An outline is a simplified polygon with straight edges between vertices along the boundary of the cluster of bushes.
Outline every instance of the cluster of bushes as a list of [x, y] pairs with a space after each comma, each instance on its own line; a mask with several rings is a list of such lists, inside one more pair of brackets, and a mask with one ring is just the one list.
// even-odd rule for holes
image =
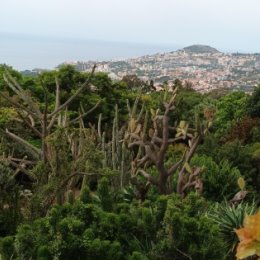
[[[65, 113], [69, 114], [68, 118], [75, 118], [80, 104], [81, 113], [94, 105], [98, 99], [102, 101], [100, 106], [86, 118], [82, 118], [79, 127], [75, 125], [63, 128], [55, 121], [53, 132], [47, 139], [49, 145], [55, 143], [50, 152], [58, 161], [50, 160], [49, 164], [40, 159], [36, 160], [19, 144], [6, 135], [5, 128], [18, 135], [38, 149], [42, 149], [42, 141], [31, 128], [41, 129], [41, 123], [33, 121], [29, 130], [30, 119], [22, 121], [26, 113], [22, 114], [11, 102], [21, 102], [21, 98], [8, 88], [3, 78], [6, 67], [0, 65], [0, 92], [11, 99], [0, 99], [0, 150], [1, 154], [0, 173], [0, 259], [5, 260], [89, 260], [174, 260], [197, 259], [230, 260], [235, 259], [235, 249], [238, 242], [234, 229], [242, 226], [245, 215], [255, 213], [260, 204], [259, 198], [260, 188], [260, 107], [259, 103], [260, 87], [256, 88], [251, 96], [241, 92], [233, 92], [218, 96], [213, 93], [202, 95], [189, 88], [184, 88], [179, 80], [174, 83], [180, 88], [176, 100], [176, 107], [171, 113], [170, 122], [174, 127], [182, 120], [190, 121], [189, 127], [193, 132], [196, 127], [203, 129], [200, 119], [207, 117], [212, 125], [208, 134], [204, 135], [187, 166], [192, 174], [192, 170], [199, 166], [202, 170], [200, 178], [203, 184], [202, 194], [195, 193], [192, 187], [181, 197], [175, 193], [178, 171], [167, 179], [173, 193], [166, 195], [159, 194], [158, 189], [142, 176], [130, 176], [131, 160], [130, 152], [118, 157], [113, 154], [122, 151], [124, 142], [121, 130], [128, 127], [124, 124], [129, 112], [125, 103], [126, 98], [132, 104], [138, 98], [145, 103], [148, 115], [150, 110], [159, 114], [163, 107], [162, 98], [165, 93], [154, 92], [152, 86], [133, 77], [127, 77], [120, 81], [113, 82], [106, 74], [98, 73], [93, 75], [92, 82], [94, 89], [88, 88], [74, 99], [67, 108], [66, 112], [62, 111], [60, 121]], [[60, 95], [61, 103], [68, 99], [86, 79], [89, 74], [77, 72], [74, 68], [69, 66], [56, 71], [46, 72], [34, 78], [24, 77], [17, 72], [8, 69], [26, 91], [42, 112], [44, 108], [44, 87], [49, 99], [47, 110], [51, 111], [55, 105], [55, 77], [59, 80], [61, 87]], [[102, 113], [102, 127], [98, 126], [98, 134], [92, 139], [86, 137], [85, 148], [75, 165], [77, 140], [73, 143], [75, 150], [71, 153], [72, 145], [63, 134], [66, 128], [69, 138], [79, 139], [88, 132], [93, 133]], [[169, 146], [164, 159], [167, 166], [180, 159], [189, 147], [188, 140], [184, 138], [179, 143]], [[237, 205], [232, 205], [228, 202], [240, 189], [237, 183], [238, 179], [245, 179], [248, 194], [244, 202], [238, 201]], [[146, 165], [151, 177], [158, 176], [157, 167]], [[68, 184], [81, 194], [75, 197], [72, 190], [66, 191]], [[71, 172], [76, 167], [80, 173], [86, 174], [84, 178]], [[143, 191], [143, 196], [140, 201], [137, 192]], [[43, 176], [47, 171], [49, 176], [45, 182]], [[18, 159], [10, 163], [8, 156]], [[141, 149], [132, 150], [136, 154], [141, 153]], [[23, 162], [32, 160], [30, 164], [24, 166]], [[110, 165], [105, 159], [111, 158]], [[138, 89], [144, 85], [143, 92]], [[139, 103], [137, 109], [143, 109]], [[103, 152], [108, 147], [108, 153]], [[91, 172], [89, 176], [84, 171]], [[82, 136], [76, 135], [81, 131]]]
[[15, 237], [5, 237], [1, 242], [2, 253], [5, 259], [13, 258], [18, 260], [37, 259], [45, 260], [49, 259], [76, 260], [109, 260], [113, 259], [124, 260], [153, 259], [160, 260], [173, 259], [177, 260], [184, 259], [186, 255], [193, 259], [208, 259], [214, 256], [214, 259], [223, 259], [224, 253], [222, 240], [216, 224], [206, 214], [209, 205], [205, 200], [194, 193], [190, 193], [183, 201], [178, 195], [162, 195], [157, 197], [155, 201], [148, 200], [141, 204], [137, 201], [129, 202], [118, 201], [114, 204], [110, 199], [110, 205], [103, 204], [103, 200], [112, 195], [107, 193], [105, 197], [98, 193], [100, 199], [93, 202], [86, 188], [80, 199], [76, 199], [72, 204], [67, 202], [63, 205], [53, 207], [45, 218], [37, 219], [33, 223], [20, 225]]

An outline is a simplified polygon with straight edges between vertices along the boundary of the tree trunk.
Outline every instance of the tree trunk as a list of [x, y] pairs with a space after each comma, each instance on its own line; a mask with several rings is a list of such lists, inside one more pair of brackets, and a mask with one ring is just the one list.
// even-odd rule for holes
[[158, 184], [158, 189], [160, 194], [168, 194], [169, 192], [167, 185], [168, 176], [166, 171], [165, 170], [161, 170], [160, 173]]

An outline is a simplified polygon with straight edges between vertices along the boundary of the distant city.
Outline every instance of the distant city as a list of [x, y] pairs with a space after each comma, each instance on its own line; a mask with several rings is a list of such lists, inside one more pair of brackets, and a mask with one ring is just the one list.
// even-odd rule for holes
[[[111, 78], [116, 80], [121, 79], [126, 75], [136, 75], [141, 79], [145, 81], [153, 80], [156, 87], [159, 88], [166, 82], [170, 85], [176, 78], [187, 82], [195, 89], [201, 92], [207, 92], [212, 90], [221, 88], [236, 89], [241, 89], [250, 92], [256, 85], [260, 83], [260, 54], [230, 53], [223, 53], [209, 46], [201, 45], [193, 45], [176, 51], [143, 56], [137, 58], [125, 59], [119, 59], [111, 61], [104, 61], [100, 62], [92, 61], [66, 61], [60, 65], [71, 64], [78, 70], [83, 72], [91, 69], [96, 62], [98, 71], [108, 73]], [[34, 70], [33, 73], [38, 73], [40, 70]], [[29, 73], [29, 71], [24, 71], [24, 73]]]

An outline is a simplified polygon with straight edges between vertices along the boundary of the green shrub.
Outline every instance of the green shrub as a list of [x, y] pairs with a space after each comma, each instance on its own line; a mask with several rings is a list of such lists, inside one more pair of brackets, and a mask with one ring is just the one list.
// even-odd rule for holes
[[114, 240], [117, 238], [118, 232], [119, 222], [119, 218], [117, 214], [113, 213], [102, 212], [100, 216], [100, 219], [98, 225], [98, 232], [99, 234], [103, 239]]
[[88, 204], [86, 203], [91, 203], [92, 200], [90, 194], [89, 188], [86, 186], [84, 186], [81, 191], [80, 194], [80, 199], [83, 203]]
[[113, 202], [112, 197], [109, 190], [109, 182], [107, 178], [105, 177], [104, 177], [99, 181], [98, 186], [98, 188], [97, 193], [101, 202], [102, 209], [106, 211], [111, 211], [113, 206]]
[[163, 260], [171, 259], [180, 260], [186, 259], [183, 254], [189, 255], [194, 259], [211, 259], [218, 260], [222, 259], [222, 241], [219, 237], [218, 228], [211, 219], [205, 215], [207, 205], [204, 199], [195, 194], [191, 193], [183, 200], [176, 195], [160, 196], [155, 202], [133, 203], [129, 204], [123, 203], [116, 207], [114, 212], [105, 211], [98, 205], [84, 203], [80, 200], [76, 200], [74, 204], [65, 203], [64, 205], [54, 206], [47, 217], [35, 221], [30, 225], [23, 225], [19, 227], [15, 240], [15, 244], [18, 260], [29, 259], [43, 260], [47, 259], [72, 260], [126, 260], [140, 259]]
[[223, 247], [223, 243], [219, 235], [219, 231], [217, 225], [214, 224], [212, 220], [207, 217], [205, 213], [207, 208], [207, 204], [205, 200], [194, 193], [190, 193], [185, 199], [181, 200], [178, 196], [174, 195], [168, 200], [167, 207], [164, 217], [163, 223], [164, 227], [159, 233], [159, 242], [156, 246], [156, 248], [153, 253], [155, 259], [165, 260], [174, 258], [175, 260], [194, 259], [207, 260], [209, 259], [220, 260], [224, 259]]
[[8, 260], [12, 258], [14, 255], [14, 237], [10, 236], [3, 237], [5, 238], [0, 239], [0, 259], [4, 260]]
[[16, 229], [19, 223], [22, 219], [21, 208], [20, 210], [21, 202], [20, 195], [21, 189], [15, 180], [13, 170], [4, 163], [0, 161], [0, 235], [4, 237], [5, 236], [11, 235], [15, 234]]
[[50, 250], [49, 250], [48, 246], [44, 245], [42, 246], [40, 246], [37, 251], [37, 260], [48, 260], [52, 259], [51, 256]]
[[139, 252], [134, 251], [131, 256], [129, 256], [128, 260], [149, 260], [146, 256]]
[[237, 168], [233, 167], [227, 160], [223, 160], [217, 164], [211, 157], [205, 156], [197, 156], [192, 157], [191, 164], [197, 166], [204, 167], [204, 171], [202, 172], [203, 188], [203, 196], [207, 199], [214, 201], [223, 201], [224, 198], [229, 198], [235, 194], [238, 190], [237, 181], [240, 176], [240, 172]]
[[18, 257], [19, 260], [23, 260], [34, 259], [36, 258], [36, 240], [37, 238], [32, 226], [27, 224], [19, 227], [18, 228], [17, 233], [15, 239], [15, 249], [17, 253]]
[[157, 199], [155, 203], [156, 203], [156, 222], [158, 226], [159, 224], [159, 228], [160, 227], [164, 217], [165, 212], [167, 207], [167, 203], [169, 198], [169, 196], [165, 195], [160, 195]]

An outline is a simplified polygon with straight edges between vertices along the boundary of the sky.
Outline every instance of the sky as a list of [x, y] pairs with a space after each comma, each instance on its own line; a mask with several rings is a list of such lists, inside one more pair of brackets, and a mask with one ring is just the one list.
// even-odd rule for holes
[[[17, 67], [21, 67], [22, 62], [26, 67], [40, 65], [40, 59], [49, 67], [54, 66], [54, 62], [63, 61], [71, 58], [76, 59], [107, 59], [121, 57], [126, 57], [156, 52], [173, 50], [193, 44], [203, 44], [210, 45], [222, 51], [260, 52], [260, 0], [255, 0], [1, 0], [0, 13], [0, 63], [8, 62]], [[53, 64], [46, 64], [48, 55]], [[84, 45], [87, 50], [84, 56]]]

